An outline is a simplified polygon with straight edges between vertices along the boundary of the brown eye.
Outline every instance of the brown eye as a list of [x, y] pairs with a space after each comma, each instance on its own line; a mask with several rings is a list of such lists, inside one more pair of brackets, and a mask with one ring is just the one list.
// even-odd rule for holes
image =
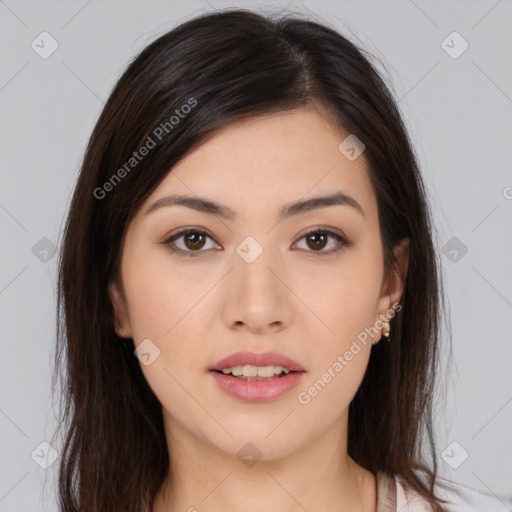
[[[319, 256], [332, 254], [343, 248], [352, 246], [353, 244], [349, 242], [342, 236], [332, 231], [324, 229], [315, 229], [302, 236], [300, 240], [306, 239], [306, 252], [312, 253], [315, 256]], [[329, 239], [334, 239], [336, 242], [332, 248], [332, 243], [330, 250], [323, 250], [329, 243]]]
[[[165, 245], [173, 252], [180, 252], [187, 256], [195, 256], [195, 253], [207, 252], [206, 249], [213, 248], [216, 246], [211, 236], [207, 233], [198, 229], [185, 229], [172, 235], [162, 243]], [[208, 247], [206, 245], [209, 238], [212, 242], [212, 246]]]

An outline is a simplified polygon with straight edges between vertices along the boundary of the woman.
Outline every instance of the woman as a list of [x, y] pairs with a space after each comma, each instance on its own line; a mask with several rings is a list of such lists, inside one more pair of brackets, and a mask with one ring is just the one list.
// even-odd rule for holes
[[248, 508], [253, 512], [333, 509], [341, 511], [447, 511], [436, 490], [436, 461], [431, 414], [438, 353], [441, 292], [425, 190], [409, 139], [391, 93], [362, 51], [328, 26], [295, 17], [270, 18], [244, 9], [206, 14], [182, 24], [146, 47], [119, 79], [92, 133], [69, 211], [60, 260], [57, 364], [62, 374], [64, 390], [63, 417], [66, 435], [59, 477], [60, 506], [66, 511], [215, 511]]

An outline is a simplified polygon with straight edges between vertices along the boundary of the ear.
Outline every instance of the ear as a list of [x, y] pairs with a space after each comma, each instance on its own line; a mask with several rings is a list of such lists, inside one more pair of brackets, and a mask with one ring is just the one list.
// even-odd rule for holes
[[409, 261], [410, 243], [409, 238], [404, 238], [397, 243], [393, 248], [394, 255], [397, 263], [390, 269], [389, 273], [383, 281], [381, 288], [381, 294], [378, 301], [378, 311], [377, 309], [378, 318], [385, 320], [390, 320], [390, 313], [394, 311], [402, 296], [408, 269]]
[[114, 309], [114, 320], [115, 331], [118, 336], [122, 338], [132, 338], [131, 326], [130, 325], [126, 302], [124, 298], [124, 294], [121, 290], [121, 288], [116, 281], [112, 279], [108, 285], [108, 290]]

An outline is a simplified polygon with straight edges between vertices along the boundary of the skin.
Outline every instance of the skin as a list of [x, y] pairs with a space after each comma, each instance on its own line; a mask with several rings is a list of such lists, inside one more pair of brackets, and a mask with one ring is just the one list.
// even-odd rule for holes
[[[180, 161], [153, 192], [128, 227], [122, 248], [121, 283], [110, 282], [109, 290], [115, 307], [118, 336], [133, 339], [136, 346], [148, 337], [161, 353], [150, 365], [140, 365], [151, 388], [162, 403], [173, 484], [160, 487], [152, 512], [245, 510], [249, 504], [251, 512], [323, 510], [375, 512], [377, 496], [375, 476], [354, 462], [347, 454], [348, 407], [364, 376], [373, 343], [381, 340], [381, 329], [307, 405], [299, 403], [297, 393], [308, 389], [349, 348], [360, 332], [371, 326], [400, 299], [408, 257], [407, 240], [394, 247], [401, 269], [385, 277], [376, 198], [370, 182], [364, 154], [350, 162], [337, 148], [347, 134], [329, 122], [319, 109], [310, 108], [254, 117], [227, 126]], [[307, 370], [300, 385], [269, 403], [246, 403], [224, 394], [207, 370], [221, 358], [243, 349], [259, 352], [278, 351], [300, 363]], [[171, 193], [210, 198], [232, 208], [238, 216], [233, 220], [226, 220], [182, 206], [163, 207], [145, 215], [148, 206]], [[277, 212], [287, 203], [341, 191], [358, 201], [365, 214], [348, 205], [330, 206], [280, 220]], [[196, 256], [174, 253], [163, 243], [179, 227], [201, 228], [211, 234], [202, 243], [182, 235], [173, 245]], [[344, 248], [331, 236], [322, 243], [303, 235], [309, 228], [326, 227], [345, 236], [353, 245]], [[261, 256], [248, 264], [235, 250], [250, 235], [264, 248]], [[236, 454], [249, 441], [263, 453], [256, 464], [247, 468]]]

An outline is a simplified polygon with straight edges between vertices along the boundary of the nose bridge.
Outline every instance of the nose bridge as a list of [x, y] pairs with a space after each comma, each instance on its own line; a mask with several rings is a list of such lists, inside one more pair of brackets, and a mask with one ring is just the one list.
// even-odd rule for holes
[[[282, 327], [290, 322], [291, 316], [291, 306], [286, 286], [275, 275], [282, 275], [284, 267], [279, 255], [279, 251], [272, 247], [264, 246], [265, 242], [269, 237], [260, 236], [258, 241], [255, 236], [247, 236], [235, 249], [233, 270], [229, 296], [227, 297], [224, 310], [225, 320], [230, 326], [244, 324], [250, 329], [259, 331], [278, 326]], [[285, 280], [283, 275], [281, 279]]]
[[257, 295], [267, 295], [267, 300], [276, 300], [283, 290], [278, 290], [280, 283], [276, 279], [274, 274], [281, 266], [276, 250], [268, 245], [269, 237], [258, 236], [259, 241], [253, 236], [248, 236], [236, 247], [235, 268], [237, 279], [245, 294], [249, 293]]

